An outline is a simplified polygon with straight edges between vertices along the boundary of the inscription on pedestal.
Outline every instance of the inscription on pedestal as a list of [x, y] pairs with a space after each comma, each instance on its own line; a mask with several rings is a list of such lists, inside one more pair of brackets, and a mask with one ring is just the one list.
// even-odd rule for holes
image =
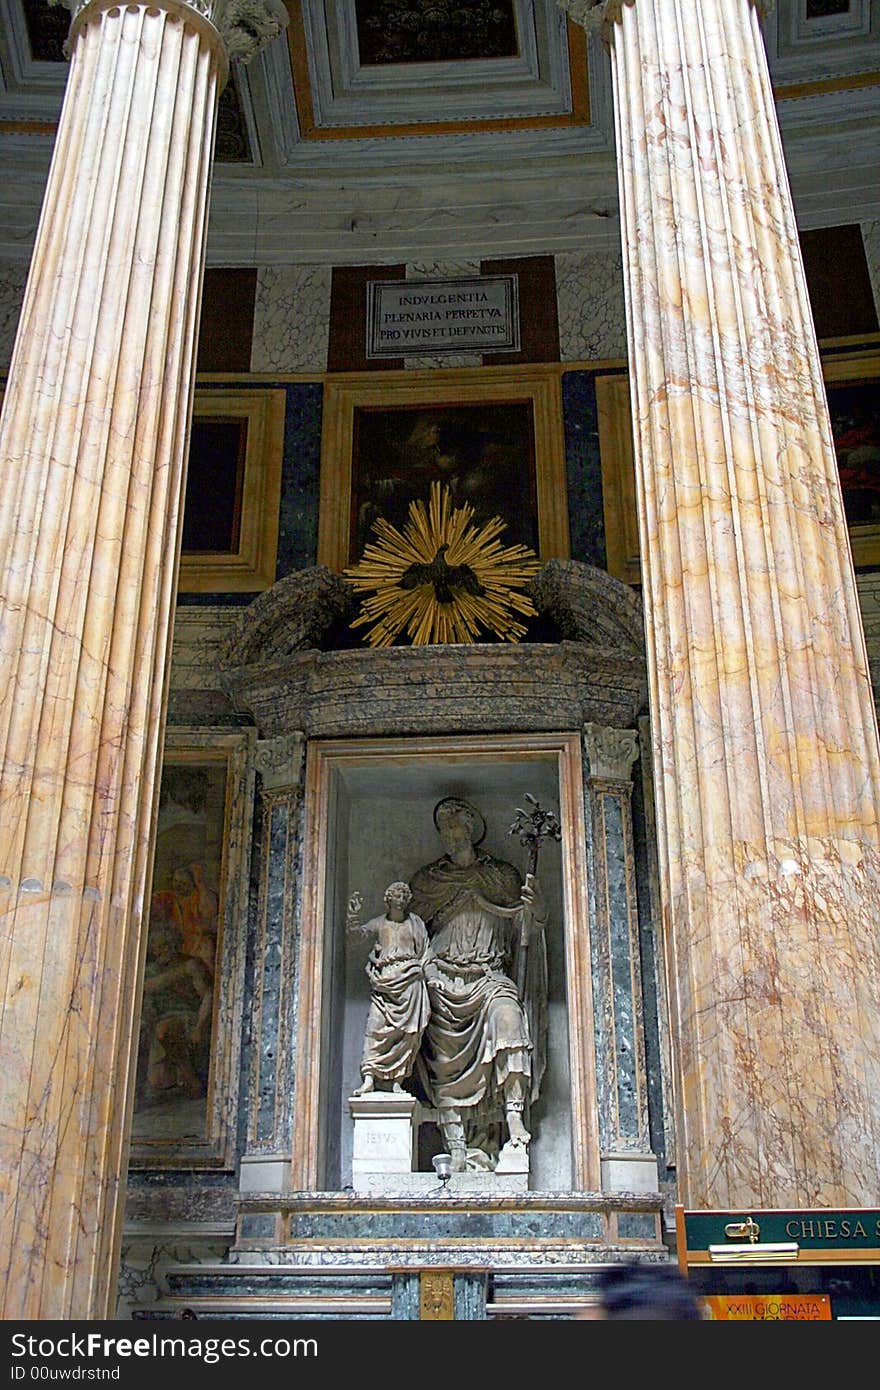
[[371, 1092], [367, 1096], [350, 1096], [349, 1105], [354, 1124], [352, 1163], [352, 1184], [357, 1191], [359, 1181], [371, 1175], [409, 1174], [415, 1171], [418, 1103], [409, 1093]]

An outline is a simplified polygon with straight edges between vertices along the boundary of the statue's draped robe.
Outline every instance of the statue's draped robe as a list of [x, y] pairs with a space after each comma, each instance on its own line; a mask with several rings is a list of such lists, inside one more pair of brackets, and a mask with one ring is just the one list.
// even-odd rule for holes
[[[393, 930], [389, 933], [387, 923], [380, 926], [380, 938], [373, 946], [365, 966], [371, 989], [371, 1003], [365, 1031], [362, 1072], [386, 1082], [402, 1081], [411, 1074], [428, 1018], [429, 1004], [424, 975], [424, 958], [428, 945], [426, 926], [419, 916], [411, 913], [405, 922], [391, 924]], [[390, 935], [391, 943], [383, 946], [382, 935]]]
[[519, 906], [522, 882], [513, 865], [478, 852], [475, 864], [457, 865], [447, 855], [418, 871], [411, 880], [412, 907], [426, 922], [431, 940], [426, 971], [431, 1010], [422, 1048], [432, 1100], [439, 1109], [459, 1109], [474, 1123], [490, 1124], [504, 1117], [503, 1085], [510, 1073], [522, 1075], [524, 1100], [536, 1099], [544, 1069], [546, 1045], [546, 954], [542, 928], [535, 928], [530, 944], [524, 1001], [520, 1001], [514, 980], [522, 914], [495, 915], [488, 906], [510, 909]]

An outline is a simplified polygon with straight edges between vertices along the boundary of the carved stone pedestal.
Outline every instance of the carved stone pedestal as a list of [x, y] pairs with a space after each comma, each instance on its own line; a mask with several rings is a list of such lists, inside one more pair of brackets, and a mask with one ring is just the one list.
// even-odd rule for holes
[[365, 1191], [370, 1189], [362, 1185], [364, 1180], [378, 1176], [412, 1174], [417, 1163], [418, 1101], [408, 1093], [374, 1091], [362, 1096], [349, 1097], [349, 1107], [354, 1123], [352, 1163], [352, 1184], [355, 1191]]

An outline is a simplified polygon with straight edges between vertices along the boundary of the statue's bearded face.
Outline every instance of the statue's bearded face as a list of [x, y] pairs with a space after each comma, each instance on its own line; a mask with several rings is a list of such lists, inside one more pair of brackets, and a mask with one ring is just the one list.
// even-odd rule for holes
[[437, 827], [442, 842], [447, 852], [451, 853], [473, 843], [473, 833], [474, 829], [472, 819], [464, 808], [460, 810], [452, 809], [442, 811], [437, 817]]

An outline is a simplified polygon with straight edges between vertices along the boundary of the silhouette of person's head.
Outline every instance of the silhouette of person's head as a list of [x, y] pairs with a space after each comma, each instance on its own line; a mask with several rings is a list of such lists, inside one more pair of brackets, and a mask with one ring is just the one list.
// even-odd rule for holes
[[674, 1265], [628, 1262], [604, 1268], [598, 1279], [601, 1309], [599, 1316], [607, 1320], [702, 1320], [704, 1316], [701, 1301], [691, 1286]]

